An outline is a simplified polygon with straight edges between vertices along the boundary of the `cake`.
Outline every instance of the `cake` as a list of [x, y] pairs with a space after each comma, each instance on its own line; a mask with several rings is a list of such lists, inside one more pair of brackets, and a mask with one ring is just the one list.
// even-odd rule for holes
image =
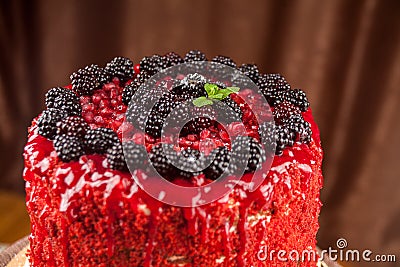
[[[173, 52], [145, 57], [135, 64], [129, 59], [117, 56], [103, 68], [93, 64], [80, 69], [70, 76], [71, 85], [52, 88], [46, 93], [46, 109], [33, 120], [28, 132], [28, 140], [24, 150], [27, 207], [31, 222], [29, 257], [30, 266], [38, 267], [45, 266], [316, 266], [317, 257], [294, 258], [292, 252], [316, 252], [316, 235], [319, 225], [322, 152], [318, 129], [315, 123], [304, 91], [292, 88], [282, 75], [261, 73], [256, 64], [243, 64], [239, 66], [229, 57], [217, 56], [208, 61], [202, 52], [193, 49], [183, 57]], [[208, 201], [186, 194], [185, 190], [201, 188], [204, 196], [222, 182], [229, 182], [221, 187], [228, 190]], [[176, 136], [161, 130], [167, 123], [173, 131], [179, 127], [172, 122], [181, 122]], [[286, 261], [272, 252], [286, 251]], [[173, 184], [183, 189], [166, 193]], [[146, 101], [153, 101], [153, 105], [148, 111], [144, 105]], [[194, 112], [201, 115], [188, 118]], [[203, 73], [205, 68], [212, 78]], [[231, 116], [218, 116], [225, 112]]]

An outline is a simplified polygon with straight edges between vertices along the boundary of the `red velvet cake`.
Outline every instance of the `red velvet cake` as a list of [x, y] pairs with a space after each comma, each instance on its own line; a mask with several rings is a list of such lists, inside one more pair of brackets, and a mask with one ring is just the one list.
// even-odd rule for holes
[[[163, 56], [155, 55], [144, 58], [136, 65], [127, 58], [116, 57], [103, 68], [96, 65], [87, 66], [72, 74], [70, 86], [51, 88], [46, 95], [46, 108], [31, 124], [24, 153], [27, 206], [31, 221], [29, 260], [31, 266], [281, 266], [316, 266], [317, 258], [300, 257], [304, 251], [315, 252], [318, 220], [321, 204], [319, 196], [322, 185], [322, 153], [318, 128], [314, 122], [308, 100], [302, 90], [292, 88], [280, 74], [261, 74], [255, 64], [243, 64], [239, 66], [229, 57], [217, 56], [210, 61], [232, 68], [242, 74], [241, 83], [231, 83], [226, 75], [220, 80], [202, 76], [194, 66], [190, 74], [164, 79], [151, 88], [145, 84], [164, 70], [189, 63], [206, 62], [206, 55], [193, 49], [183, 58], [172, 52]], [[204, 205], [182, 206], [165, 203], [162, 189], [157, 199], [147, 193], [136, 180], [140, 178], [160, 187], [156, 172], [172, 184], [188, 187], [202, 186], [215, 183], [222, 176], [234, 177], [235, 170], [244, 162], [244, 168], [240, 180], [228, 193]], [[177, 138], [169, 136], [163, 138], [162, 127], [173, 108], [177, 110], [174, 121], [184, 117], [191, 111], [207, 110], [208, 114], [189, 119], [181, 128]], [[216, 107], [219, 102], [236, 115], [229, 118], [220, 118]], [[142, 104], [149, 99], [154, 99], [154, 107], [147, 114]], [[248, 145], [246, 158], [234, 149]], [[252, 191], [254, 175], [261, 179], [261, 184]], [[271, 131], [271, 122], [262, 123], [257, 119], [269, 117], [274, 125]], [[252, 83], [258, 86], [260, 94], [247, 88]], [[176, 159], [184, 168], [179, 168], [170, 162]], [[271, 108], [269, 113], [262, 103], [262, 98]], [[191, 102], [192, 106], [182, 107], [183, 100]], [[266, 141], [272, 143], [273, 147], [266, 147]], [[177, 192], [176, 198], [186, 198]]]

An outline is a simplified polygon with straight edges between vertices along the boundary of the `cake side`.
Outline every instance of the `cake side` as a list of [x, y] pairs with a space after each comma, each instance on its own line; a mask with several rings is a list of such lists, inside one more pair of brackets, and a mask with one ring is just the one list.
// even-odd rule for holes
[[[246, 181], [251, 180], [252, 173], [244, 174], [243, 181], [230, 194], [210, 204], [191, 208], [183, 208], [166, 205], [146, 194], [134, 181], [129, 172], [111, 168], [108, 156], [96, 153], [79, 156], [76, 160], [64, 162], [56, 151], [53, 142], [39, 134], [36, 118], [32, 123], [24, 153], [25, 161], [24, 177], [26, 181], [27, 205], [32, 224], [30, 262], [32, 266], [250, 266], [283, 266], [277, 258], [261, 260], [258, 254], [262, 248], [290, 251], [315, 250], [315, 236], [318, 229], [318, 216], [320, 208], [319, 193], [322, 183], [321, 165], [322, 155], [318, 130], [309, 108], [301, 114], [311, 126], [312, 136], [307, 143], [295, 143], [291, 146], [281, 147], [280, 155], [275, 157], [270, 171], [260, 174], [265, 176], [263, 183], [256, 191], [250, 192]], [[97, 121], [93, 118], [85, 118], [92, 128], [102, 126], [114, 128], [121, 138], [121, 118], [115, 111], [109, 120]], [[287, 262], [284, 266], [315, 266], [315, 260], [300, 262]], [[106, 85], [118, 95], [123, 95], [117, 80]], [[81, 105], [85, 110], [85, 97], [80, 97]], [[125, 113], [126, 108], [120, 108], [120, 114]], [[83, 116], [89, 114], [83, 110]], [[135, 175], [142, 175], [140, 170]]]
[[[218, 266], [219, 261], [222, 267], [227, 262], [232, 266], [237, 266], [237, 257], [242, 253], [246, 264], [258, 264], [255, 266], [280, 266], [280, 261], [267, 261], [259, 262], [256, 255], [263, 245], [272, 250], [298, 251], [315, 249], [315, 237], [318, 227], [318, 216], [320, 207], [319, 192], [322, 185], [321, 164], [322, 156], [318, 135], [314, 134], [312, 143], [308, 146], [298, 145], [284, 151], [283, 155], [276, 158], [265, 182], [255, 194], [270, 201], [261, 210], [257, 203], [265, 203], [257, 198], [247, 208], [243, 203], [242, 190], [240, 186], [226, 198], [205, 207], [181, 209], [159, 203], [150, 197], [134, 184], [129, 174], [108, 170], [103, 167], [104, 157], [90, 156], [70, 165], [79, 165], [81, 169], [88, 168], [88, 173], [84, 175], [79, 171], [68, 171], [68, 164], [60, 163], [54, 152], [49, 149], [46, 154], [29, 153], [30, 146], [51, 147], [49, 141], [36, 134], [35, 126], [32, 126], [26, 152], [27, 167], [25, 171], [25, 178], [27, 182], [27, 196], [28, 210], [32, 220], [31, 251], [32, 266], [67, 265], [71, 261], [78, 266], [97, 266], [122, 265], [141, 266], [145, 264], [146, 254], [151, 252], [151, 260], [155, 266], [178, 266], [185, 262], [191, 266]], [[62, 197], [71, 197], [72, 192], [76, 201], [73, 207], [60, 211], [64, 204]], [[112, 188], [104, 188], [111, 178], [116, 180]], [[150, 249], [149, 241], [157, 244]], [[313, 266], [310, 262], [302, 266]], [[239, 222], [247, 225], [240, 227]]]

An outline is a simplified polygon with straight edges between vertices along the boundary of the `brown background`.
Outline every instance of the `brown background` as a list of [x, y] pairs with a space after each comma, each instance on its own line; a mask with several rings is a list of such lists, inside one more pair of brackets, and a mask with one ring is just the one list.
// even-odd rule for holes
[[[339, 237], [346, 238], [351, 248], [370, 249], [377, 253], [395, 253], [400, 262], [400, 168], [398, 155], [400, 130], [400, 1], [359, 0], [253, 1], [188, 1], [183, 0], [145, 1], [87, 1], [19, 1], [0, 1], [0, 154], [0, 189], [23, 193], [21, 154], [29, 121], [44, 108], [44, 94], [50, 87], [68, 84], [68, 75], [78, 68], [91, 63], [102, 65], [117, 55], [127, 56], [138, 62], [141, 57], [155, 53], [163, 54], [172, 50], [184, 55], [188, 49], [201, 49], [210, 57], [219, 54], [229, 55], [239, 63], [257, 62], [262, 72], [281, 72], [294, 87], [304, 89], [310, 98], [315, 118], [320, 127], [325, 154], [324, 170], [326, 187], [321, 194], [324, 204], [318, 243], [323, 248], [334, 245]], [[8, 214], [8, 210], [0, 210], [0, 217]], [[379, 266], [393, 266], [387, 263]]]

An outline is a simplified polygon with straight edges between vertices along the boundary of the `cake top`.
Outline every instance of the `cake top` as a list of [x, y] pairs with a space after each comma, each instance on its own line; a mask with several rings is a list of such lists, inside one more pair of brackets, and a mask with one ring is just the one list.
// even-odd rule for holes
[[268, 158], [281, 155], [285, 148], [292, 146], [296, 143], [307, 143], [311, 141], [312, 130], [310, 124], [303, 116], [310, 106], [304, 91], [292, 88], [281, 74], [261, 74], [256, 64], [243, 64], [239, 66], [230, 58], [223, 56], [216, 56], [209, 61], [201, 51], [193, 50], [187, 53], [184, 58], [173, 52], [163, 55], [154, 55], [143, 58], [136, 66], [131, 60], [121, 57], [116, 57], [102, 68], [97, 65], [90, 65], [78, 70], [70, 76], [71, 82], [69, 86], [51, 88], [46, 95], [46, 108], [37, 120], [38, 133], [53, 142], [54, 148], [60, 160], [64, 162], [78, 161], [82, 155], [97, 154], [105, 155], [109, 168], [125, 172], [138, 168], [145, 168], [147, 162], [164, 178], [171, 181], [178, 177], [197, 182], [200, 176], [208, 180], [216, 180], [223, 174], [251, 173], [257, 171]]

